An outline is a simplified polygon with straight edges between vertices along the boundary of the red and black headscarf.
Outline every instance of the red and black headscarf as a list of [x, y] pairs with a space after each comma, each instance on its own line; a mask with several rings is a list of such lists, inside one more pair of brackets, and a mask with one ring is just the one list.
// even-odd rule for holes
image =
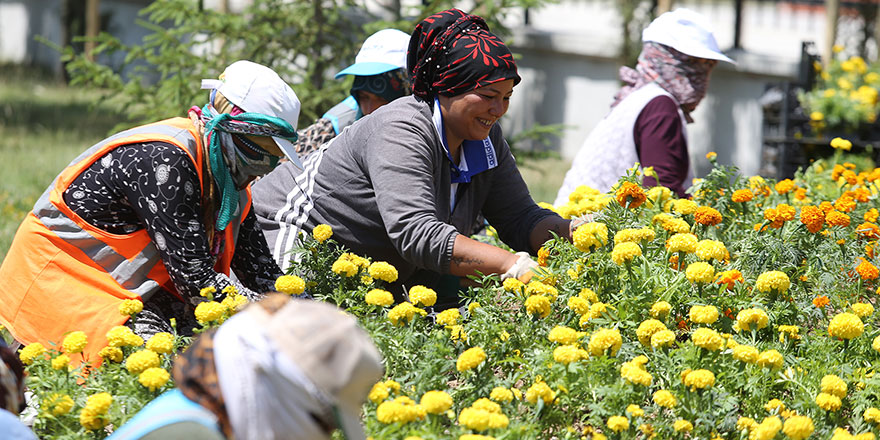
[[426, 18], [417, 25], [410, 40], [407, 57], [407, 67], [412, 78], [413, 94], [423, 98], [429, 98], [438, 95], [453, 96], [500, 81], [512, 79], [516, 85], [521, 79], [517, 73], [516, 65], [509, 49], [498, 37], [491, 33], [484, 19], [475, 15], [469, 15], [458, 9], [449, 9]]

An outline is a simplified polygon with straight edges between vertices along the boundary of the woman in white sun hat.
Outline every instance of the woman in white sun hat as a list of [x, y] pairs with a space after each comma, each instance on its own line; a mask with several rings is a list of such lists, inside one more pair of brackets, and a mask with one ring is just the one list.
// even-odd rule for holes
[[[230, 286], [251, 300], [274, 288], [274, 280], [283, 273], [272, 258], [251, 208], [250, 181], [276, 167], [282, 155], [299, 164], [293, 145], [300, 103], [293, 90], [270, 68], [247, 61], [238, 61], [226, 68], [220, 80], [203, 80], [202, 88], [212, 89], [206, 106], [190, 108], [189, 118], [173, 118], [123, 131], [95, 144], [64, 169], [36, 204], [22, 224], [0, 269], [5, 288], [0, 289], [0, 321], [20, 343], [59, 343], [68, 331], [85, 331], [89, 341], [85, 355], [88, 360], [99, 360], [97, 352], [106, 345], [106, 331], [127, 321], [117, 310], [124, 299], [142, 300], [144, 307], [132, 329], [144, 338], [158, 331], [171, 331], [170, 318], [177, 319], [179, 333], [191, 333], [194, 326], [193, 307], [201, 301], [200, 290], [213, 287], [219, 300]], [[230, 269], [234, 270], [238, 281], [229, 278]]]
[[297, 151], [300, 155], [306, 155], [316, 150], [323, 144], [334, 138], [345, 128], [384, 105], [398, 98], [411, 94], [410, 80], [406, 71], [406, 55], [410, 36], [404, 32], [394, 29], [383, 29], [373, 34], [365, 40], [353, 64], [336, 74], [337, 79], [347, 76], [355, 76], [349, 96], [326, 112], [323, 117], [301, 132], [299, 140], [295, 143]]
[[616, 95], [610, 112], [592, 131], [579, 151], [555, 200], [557, 207], [569, 201], [569, 196], [579, 185], [586, 185], [603, 192], [608, 191], [637, 161], [643, 167], [653, 167], [660, 181], [646, 175], [644, 182], [647, 186], [661, 185], [670, 188], [683, 198], [691, 176], [687, 145], [686, 124], [692, 121], [690, 114], [706, 95], [710, 74], [718, 61], [734, 62], [721, 52], [705, 17], [691, 10], [683, 8], [660, 15], [642, 32], [643, 46], [636, 68], [622, 67], [619, 72], [624, 85]]

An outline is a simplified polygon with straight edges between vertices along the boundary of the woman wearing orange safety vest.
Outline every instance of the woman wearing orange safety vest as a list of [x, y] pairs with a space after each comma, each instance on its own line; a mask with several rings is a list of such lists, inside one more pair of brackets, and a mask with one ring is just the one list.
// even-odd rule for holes
[[[299, 164], [293, 144], [300, 103], [293, 90], [270, 68], [247, 61], [239, 61], [229, 66], [219, 80], [203, 80], [202, 88], [211, 89], [210, 100], [203, 108], [191, 107], [188, 118], [173, 118], [124, 131], [95, 144], [72, 162], [43, 194], [21, 225], [0, 270], [4, 285], [0, 292], [0, 321], [20, 343], [59, 343], [67, 332], [80, 330], [88, 334], [87, 360], [97, 361], [96, 353], [106, 345], [106, 331], [127, 320], [117, 308], [124, 299], [140, 299], [145, 307], [131, 327], [144, 338], [160, 331], [171, 331], [170, 319], [176, 319], [178, 333], [190, 333], [195, 325], [193, 311], [203, 288], [214, 287], [221, 298], [223, 289], [231, 285], [251, 300], [272, 289], [275, 279], [283, 273], [273, 259], [251, 209], [249, 182], [273, 169], [284, 155]], [[229, 277], [232, 268], [238, 280]]]

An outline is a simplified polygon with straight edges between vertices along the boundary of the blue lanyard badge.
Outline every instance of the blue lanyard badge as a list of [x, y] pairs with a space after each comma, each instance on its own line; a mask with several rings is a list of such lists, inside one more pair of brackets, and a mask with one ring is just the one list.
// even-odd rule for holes
[[462, 144], [462, 154], [464, 154], [464, 162], [467, 164], [466, 169], [462, 169], [457, 166], [450, 153], [443, 125], [443, 119], [439, 99], [435, 97], [433, 120], [435, 126], [442, 140], [443, 146], [450, 163], [451, 183], [469, 183], [472, 177], [484, 171], [497, 167], [498, 163], [493, 144], [488, 137], [482, 140], [464, 140]]

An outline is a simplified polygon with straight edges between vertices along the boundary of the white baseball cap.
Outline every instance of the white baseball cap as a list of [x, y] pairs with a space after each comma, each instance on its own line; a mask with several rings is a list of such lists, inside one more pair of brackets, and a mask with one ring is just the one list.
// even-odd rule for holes
[[[228, 101], [247, 112], [259, 113], [280, 118], [288, 122], [295, 131], [301, 107], [300, 101], [293, 90], [278, 74], [268, 67], [246, 60], [241, 60], [233, 63], [226, 68], [218, 80], [208, 79], [202, 79], [201, 89], [212, 89], [222, 94]], [[293, 143], [286, 139], [273, 137], [274, 141], [287, 157], [291, 161], [301, 169], [302, 166]]]
[[733, 60], [722, 53], [714, 37], [711, 25], [703, 15], [686, 8], [680, 8], [661, 15], [651, 22], [649, 26], [643, 30], [642, 37], [643, 42], [656, 42], [672, 48], [687, 55], [700, 58], [724, 61], [735, 64]]
[[366, 39], [356, 57], [355, 63], [336, 74], [337, 79], [345, 75], [353, 75], [366, 76], [377, 75], [392, 70], [406, 67], [406, 57], [410, 39], [410, 35], [396, 29], [384, 29], [373, 34]]

